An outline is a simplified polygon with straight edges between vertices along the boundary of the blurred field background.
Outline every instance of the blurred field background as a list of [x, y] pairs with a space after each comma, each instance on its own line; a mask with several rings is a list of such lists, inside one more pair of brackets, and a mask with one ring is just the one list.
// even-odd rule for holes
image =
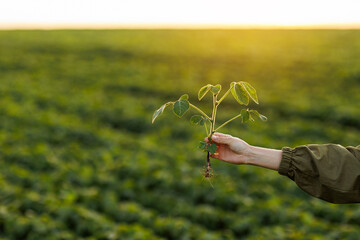
[[[314, 143], [336, 143], [346, 145], [360, 145], [360, 30], [71, 30], [50, 31], [0, 31], [0, 239], [234, 239], [360, 239], [360, 210], [358, 204], [334, 205], [311, 197], [304, 193], [290, 180], [276, 172], [249, 166], [235, 166], [213, 160], [213, 166], [216, 176], [211, 185], [202, 178], [202, 169], [205, 164], [205, 154], [197, 149], [198, 142], [205, 137], [205, 130], [189, 124], [189, 112], [182, 120], [175, 117], [168, 108], [152, 126], [151, 119], [153, 112], [165, 102], [174, 100], [184, 93], [189, 93], [191, 102], [209, 112], [210, 100], [198, 103], [197, 90], [207, 83], [221, 83], [225, 90], [232, 81], [247, 81], [257, 89], [260, 105], [253, 107], [268, 117], [268, 121], [245, 124], [235, 121], [221, 131], [240, 137], [252, 145], [275, 148]], [[218, 113], [219, 123], [239, 113], [242, 107], [229, 96]]]

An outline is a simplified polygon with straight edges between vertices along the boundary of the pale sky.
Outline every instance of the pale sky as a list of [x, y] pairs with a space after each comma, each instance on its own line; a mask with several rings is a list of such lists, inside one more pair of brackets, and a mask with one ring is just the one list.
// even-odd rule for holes
[[226, 24], [237, 25], [310, 25], [333, 24], [360, 24], [360, 0], [246, 0], [178, 0], [54, 0], [0, 0], [0, 25], [13, 24], [110, 24], [137, 24], [141, 25], [148, 24], [211, 24], [222, 25]]

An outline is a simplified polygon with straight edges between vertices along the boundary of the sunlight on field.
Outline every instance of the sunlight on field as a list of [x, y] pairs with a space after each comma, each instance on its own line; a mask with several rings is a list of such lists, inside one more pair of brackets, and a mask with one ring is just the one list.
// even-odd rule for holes
[[[55, 31], [0, 31], [0, 239], [194, 239], [198, 240], [243, 239], [360, 239], [360, 210], [357, 205], [332, 205], [307, 195], [288, 179], [276, 173], [250, 166], [234, 166], [213, 160], [215, 175], [212, 186], [202, 179], [201, 171], [205, 163], [205, 154], [197, 149], [198, 142], [204, 138], [204, 130], [188, 124], [191, 114], [187, 114], [180, 120], [167, 110], [151, 125], [152, 113], [163, 103], [177, 99], [184, 93], [189, 93], [190, 100], [209, 113], [208, 101], [197, 103], [197, 90], [206, 83], [221, 83], [225, 90], [232, 81], [247, 81], [256, 88], [260, 104], [250, 106], [268, 117], [268, 121], [245, 124], [235, 121], [223, 128], [223, 132], [240, 137], [254, 145], [276, 148], [312, 143], [336, 143], [344, 145], [359, 145], [360, 127], [360, 31], [356, 30], [115, 30], [61, 30]], [[225, 100], [217, 115], [219, 124], [240, 112], [239, 104]]]

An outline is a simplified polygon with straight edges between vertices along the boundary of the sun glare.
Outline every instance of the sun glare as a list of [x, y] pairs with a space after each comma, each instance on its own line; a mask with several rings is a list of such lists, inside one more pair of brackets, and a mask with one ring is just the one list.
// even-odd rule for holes
[[265, 0], [254, 0], [250, 1], [236, 0], [221, 0], [216, 1], [210, 0], [183, 0], [179, 1], [157, 0], [150, 1], [146, 0], [126, 0], [122, 1], [112, 0], [55, 0], [51, 1], [45, 0], [28, 1], [24, 0], [3, 1], [0, 10], [0, 24], [60, 24], [74, 25], [78, 24], [119, 25], [230, 25], [269, 25], [288, 26], [311, 25], [339, 25], [360, 24], [360, 0], [345, 0], [339, 1], [325, 0], [304, 0], [300, 1], [276, 0], [271, 1]]

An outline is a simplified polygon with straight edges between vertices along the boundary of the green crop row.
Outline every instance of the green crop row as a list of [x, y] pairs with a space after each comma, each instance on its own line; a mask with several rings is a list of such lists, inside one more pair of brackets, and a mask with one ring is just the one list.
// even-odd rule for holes
[[[360, 212], [355, 205], [333, 205], [308, 196], [287, 178], [270, 171], [250, 166], [236, 166], [212, 160], [215, 177], [211, 184], [202, 178], [206, 155], [194, 146], [205, 137], [205, 131], [175, 117], [168, 108], [153, 126], [151, 120], [152, 113], [164, 102], [176, 100], [184, 93], [189, 93], [190, 101], [197, 102], [197, 90], [206, 83], [228, 85], [234, 81], [247, 81], [257, 89], [260, 105], [250, 105], [268, 117], [267, 123], [252, 123], [245, 125], [235, 121], [223, 128], [224, 132], [242, 138], [251, 144], [279, 149], [284, 146], [294, 147], [301, 144], [331, 142], [346, 145], [359, 145], [360, 123], [359, 93], [360, 59], [359, 31], [205, 30], [165, 30], [65, 31], [0, 31], [0, 239], [255, 239], [359, 239]], [[238, 114], [241, 108], [225, 99], [224, 108], [218, 111], [218, 124]], [[198, 104], [206, 113], [208, 100]], [[189, 121], [191, 113], [182, 117]]]

